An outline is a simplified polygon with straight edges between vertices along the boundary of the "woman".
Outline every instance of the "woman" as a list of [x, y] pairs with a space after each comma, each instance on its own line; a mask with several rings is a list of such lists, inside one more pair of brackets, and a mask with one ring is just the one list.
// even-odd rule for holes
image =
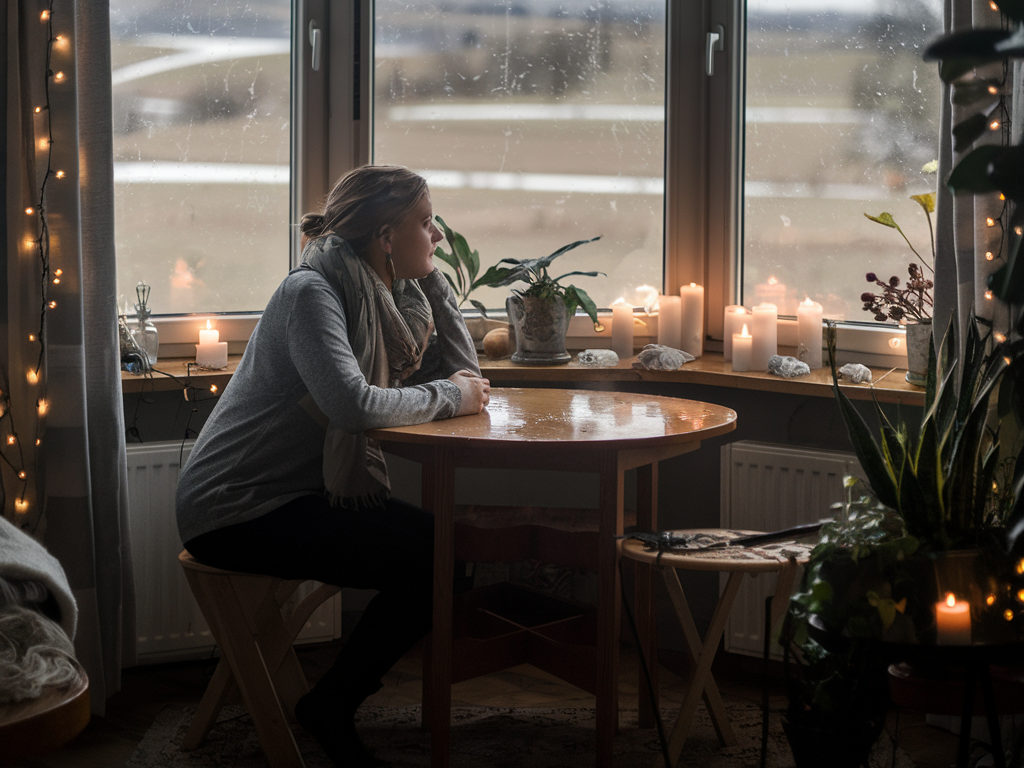
[[270, 299], [233, 377], [198, 438], [179, 481], [176, 502], [179, 531], [187, 550], [199, 561], [220, 568], [378, 591], [330, 670], [296, 706], [296, 717], [338, 765], [380, 765], [363, 749], [352, 719], [361, 701], [381, 687], [381, 676], [429, 630], [431, 618], [433, 518], [428, 513], [390, 498], [387, 470], [380, 448], [363, 433], [372, 428], [413, 424], [480, 412], [488, 402], [489, 382], [480, 376], [475, 349], [447, 282], [431, 263], [435, 244], [440, 240], [425, 179], [398, 166], [364, 166], [345, 175], [332, 190], [320, 214], [306, 214], [300, 226], [307, 241], [301, 267], [291, 271]]

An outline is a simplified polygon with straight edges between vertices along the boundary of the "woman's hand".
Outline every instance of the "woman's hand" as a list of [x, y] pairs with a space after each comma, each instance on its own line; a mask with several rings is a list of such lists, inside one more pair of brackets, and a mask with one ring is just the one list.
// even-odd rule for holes
[[461, 406], [457, 416], [479, 414], [489, 402], [490, 385], [489, 380], [475, 374], [468, 370], [461, 369], [447, 379], [457, 385], [461, 393]]

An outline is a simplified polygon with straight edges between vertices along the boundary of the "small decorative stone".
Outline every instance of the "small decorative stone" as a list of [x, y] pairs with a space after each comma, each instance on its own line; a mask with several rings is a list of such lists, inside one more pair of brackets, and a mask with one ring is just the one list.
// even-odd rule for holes
[[609, 367], [617, 365], [619, 361], [619, 357], [613, 350], [607, 349], [587, 349], [580, 352], [577, 357], [578, 362], [582, 365], [588, 367]]
[[512, 352], [512, 345], [509, 330], [506, 326], [506, 328], [497, 328], [490, 331], [483, 337], [483, 350], [486, 357], [491, 360], [498, 360], [506, 358], [510, 356]]
[[695, 357], [684, 351], [663, 345], [655, 344], [648, 344], [641, 350], [632, 366], [634, 369], [669, 371], [679, 369], [682, 365], [695, 359]]
[[872, 373], [869, 368], [861, 364], [849, 363], [841, 367], [838, 372], [844, 379], [848, 379], [855, 383], [867, 383], [872, 381]]
[[767, 368], [767, 372], [784, 378], [792, 378], [810, 373], [810, 368], [808, 364], [791, 356], [772, 355], [769, 359]]

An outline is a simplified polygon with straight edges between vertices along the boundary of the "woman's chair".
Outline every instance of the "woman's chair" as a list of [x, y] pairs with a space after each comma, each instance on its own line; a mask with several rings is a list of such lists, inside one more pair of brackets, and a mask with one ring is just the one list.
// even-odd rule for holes
[[289, 724], [294, 718], [294, 705], [310, 689], [291, 645], [315, 609], [339, 591], [338, 587], [322, 584], [289, 611], [285, 604], [303, 581], [226, 571], [199, 563], [185, 550], [178, 556], [192, 592], [223, 654], [182, 743], [184, 750], [197, 748], [212, 728], [221, 709], [231, 695], [238, 690], [254, 722], [260, 742], [272, 768], [305, 768]]

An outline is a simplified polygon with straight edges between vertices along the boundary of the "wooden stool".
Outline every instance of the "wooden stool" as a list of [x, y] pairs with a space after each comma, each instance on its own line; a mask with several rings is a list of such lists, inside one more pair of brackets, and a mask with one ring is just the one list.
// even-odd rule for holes
[[194, 749], [203, 741], [230, 695], [238, 690], [254, 722], [260, 742], [272, 768], [305, 768], [288, 721], [294, 719], [294, 705], [310, 689], [291, 645], [317, 606], [340, 591], [338, 587], [324, 584], [305, 597], [289, 614], [281, 608], [304, 580], [288, 580], [267, 576], [225, 571], [199, 563], [185, 550], [178, 557], [194, 596], [222, 652], [222, 656], [182, 744], [182, 750]]
[[[673, 766], [678, 762], [699, 702], [703, 698], [720, 742], [727, 747], [736, 741], [719, 692], [711, 672], [711, 666], [744, 574], [779, 573], [775, 596], [782, 599], [772, 600], [769, 623], [773, 626], [786, 610], [788, 597], [793, 589], [798, 565], [807, 561], [811, 545], [780, 542], [761, 547], [712, 549], [707, 551], [683, 550], [647, 551], [641, 541], [627, 539], [622, 542], [622, 556], [660, 569], [681, 625], [689, 654], [695, 666], [695, 671], [669, 738], [669, 756]], [[677, 574], [676, 569], [727, 572], [730, 576], [721, 594], [705, 637], [701, 640]], [[672, 531], [679, 535], [703, 534], [725, 539], [758, 532], [715, 529]]]

